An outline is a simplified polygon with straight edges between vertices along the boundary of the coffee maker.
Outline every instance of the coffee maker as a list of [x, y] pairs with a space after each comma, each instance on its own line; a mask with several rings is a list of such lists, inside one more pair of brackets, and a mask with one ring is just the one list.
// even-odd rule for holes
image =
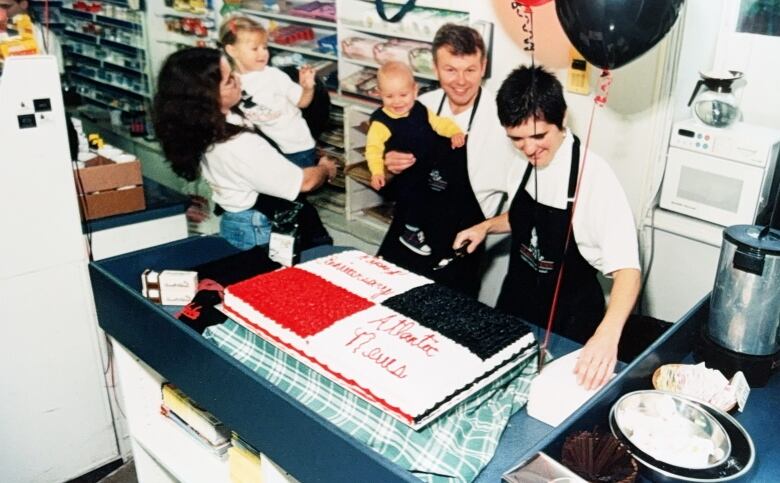
[[692, 109], [693, 116], [701, 122], [709, 126], [724, 128], [729, 126], [740, 119], [740, 112], [736, 98], [732, 92], [733, 83], [743, 77], [743, 73], [734, 70], [726, 71], [712, 71], [700, 72], [700, 78], [697, 82], [688, 104]]
[[697, 359], [704, 360], [708, 366], [719, 370], [729, 378], [737, 371], [742, 371], [751, 387], [763, 387], [780, 365], [780, 196], [776, 201], [773, 215], [768, 225], [735, 225], [724, 230], [722, 247], [714, 286], [711, 296], [708, 322], [702, 326], [696, 349]]

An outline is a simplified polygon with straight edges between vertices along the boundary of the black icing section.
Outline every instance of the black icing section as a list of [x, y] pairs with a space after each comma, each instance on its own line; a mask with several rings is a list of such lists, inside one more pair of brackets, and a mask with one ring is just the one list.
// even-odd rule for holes
[[427, 284], [388, 299], [382, 304], [428, 328], [436, 331], [466, 348], [484, 361], [521, 338], [529, 332], [529, 327], [520, 318], [499, 312], [473, 299], [438, 284]]

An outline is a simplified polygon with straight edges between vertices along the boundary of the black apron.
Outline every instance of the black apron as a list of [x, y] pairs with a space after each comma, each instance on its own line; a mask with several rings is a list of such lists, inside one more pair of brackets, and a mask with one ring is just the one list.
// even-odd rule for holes
[[542, 327], [546, 326], [561, 262], [565, 257], [565, 265], [553, 330], [573, 340], [584, 343], [591, 337], [604, 315], [604, 297], [596, 276], [597, 272], [582, 256], [573, 235], [566, 249], [566, 238], [572, 216], [572, 210], [579, 170], [580, 140], [575, 136], [573, 145], [568, 187], [568, 203], [566, 209], [552, 208], [537, 202], [528, 193], [525, 188], [534, 167], [529, 163], [509, 210], [509, 220], [512, 238], [509, 266], [496, 307]]
[[[311, 248], [323, 245], [333, 245], [333, 240], [321, 220], [315, 207], [308, 202], [305, 193], [300, 193], [296, 200], [292, 202], [284, 199], [258, 192], [257, 198], [252, 208], [266, 216], [272, 224], [278, 215], [290, 212], [296, 212], [295, 221], [298, 226], [298, 249], [302, 251]], [[268, 142], [280, 155], [284, 155], [277, 144], [257, 127], [253, 125], [253, 131]], [[225, 211], [221, 206], [215, 203], [214, 213], [218, 216], [222, 215]]]
[[[482, 243], [474, 253], [462, 258], [457, 258], [440, 270], [433, 270], [443, 258], [453, 257], [452, 244], [458, 232], [486, 220], [469, 181], [466, 146], [456, 149], [451, 149], [451, 140], [438, 135], [431, 156], [431, 166], [424, 175], [426, 182], [422, 184], [429, 208], [424, 211], [431, 214], [419, 224], [426, 237], [426, 242], [431, 248], [431, 254], [427, 256], [418, 255], [400, 243], [399, 236], [403, 233], [405, 222], [402, 216], [395, 215], [377, 254], [387, 260], [465, 294], [476, 297], [480, 287], [480, 264], [484, 247]], [[467, 129], [469, 131], [481, 97], [481, 89], [475, 101]], [[444, 94], [436, 114], [440, 113], [447, 95]], [[395, 213], [403, 213], [406, 207], [401, 206]], [[404, 201], [398, 199], [397, 204]]]

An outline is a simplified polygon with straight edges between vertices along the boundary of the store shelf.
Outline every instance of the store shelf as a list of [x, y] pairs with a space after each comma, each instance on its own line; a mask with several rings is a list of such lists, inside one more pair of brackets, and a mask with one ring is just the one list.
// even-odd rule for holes
[[227, 458], [218, 456], [199, 442], [168, 418], [160, 414], [162, 377], [139, 361], [123, 347], [116, 345], [115, 350], [117, 367], [121, 375], [122, 385], [128, 417], [129, 428], [132, 438], [163, 467], [165, 471], [181, 482], [201, 482], [218, 483], [230, 481]]
[[345, 174], [354, 180], [366, 186], [370, 187], [371, 178], [371, 174], [368, 168], [366, 160], [358, 163], [352, 164], [345, 168]]
[[208, 37], [201, 37], [189, 35], [185, 35], [177, 32], [166, 31], [165, 33], [155, 40], [156, 42], [166, 44], [191, 47], [204, 46], [216, 46], [216, 41]]
[[[135, 67], [131, 67], [118, 62], [123, 59], [109, 60], [98, 57], [96, 54], [92, 53], [79, 52], [72, 49], [71, 45], [66, 43], [62, 46], [71, 50], [68, 52], [68, 56], [72, 56], [77, 59], [88, 59], [87, 62], [93, 61], [98, 62], [98, 65], [105, 65], [117, 69], [124, 70], [136, 73], [136, 74], [146, 76], [146, 72]], [[127, 59], [134, 62], [137, 59]]]
[[67, 73], [71, 82], [76, 85], [85, 103], [93, 107], [94, 112], [99, 112], [99, 108], [107, 112], [115, 110], [126, 112], [148, 112], [151, 101], [153, 80], [148, 64], [145, 11], [142, 2], [114, 1], [101, 0], [102, 11], [90, 12], [74, 8], [70, 2], [64, 3], [60, 11], [66, 22], [62, 37], [63, 52]]
[[[342, 57], [342, 61], [358, 65], [375, 69], [377, 69], [381, 66], [375, 62], [373, 62], [345, 57]], [[414, 77], [427, 80], [438, 81], [438, 79], [435, 74], [431, 73], [423, 73], [412, 71], [414, 76]]]
[[65, 35], [75, 39], [95, 45], [102, 45], [122, 51], [144, 52], [145, 47], [136, 43], [123, 43], [123, 42], [102, 37], [91, 34], [71, 30], [66, 27], [63, 31]]
[[76, 72], [70, 72], [70, 76], [71, 75], [89, 80], [93, 82], [112, 87], [112, 88], [121, 90], [126, 92], [132, 94], [143, 97], [149, 97], [150, 95], [148, 91], [139, 91], [127, 86], [119, 84], [103, 79], [96, 78], [82, 73]]
[[143, 30], [143, 24], [139, 21], [140, 17], [137, 12], [132, 15], [137, 18], [131, 19], [124, 19], [110, 16], [97, 12], [87, 12], [64, 6], [60, 8], [60, 12], [65, 15], [71, 17], [94, 22], [104, 25], [131, 30]]
[[175, 9], [171, 7], [161, 6], [158, 11], [156, 15], [160, 17], [168, 16], [172, 16], [184, 18], [214, 19], [217, 15], [213, 10], [208, 10], [205, 12], [196, 12], [180, 10]]
[[432, 34], [424, 34], [405, 32], [391, 31], [384, 27], [380, 26], [369, 27], [355, 24], [345, 21], [343, 24], [345, 29], [365, 34], [389, 38], [410, 40], [424, 42], [430, 42], [432, 39]]
[[326, 185], [313, 193], [308, 195], [307, 198], [315, 207], [325, 209], [343, 216], [345, 208], [345, 195], [343, 187], [342, 188]]
[[79, 93], [81, 97], [89, 102], [97, 104], [98, 106], [113, 110], [119, 110], [125, 112], [129, 112], [131, 111], [121, 106], [118, 106], [113, 104], [82, 93]]
[[279, 50], [298, 53], [304, 55], [328, 60], [337, 61], [338, 59], [337, 55], [329, 53], [319, 52], [316, 49], [316, 39], [314, 42], [302, 43], [286, 45], [287, 44], [280, 44], [272, 42], [268, 42], [268, 47]]
[[244, 14], [249, 16], [265, 18], [294, 23], [328, 28], [332, 29], [336, 29], [336, 22], [329, 21], [291, 15], [284, 13], [261, 9], [253, 9], [245, 8], [240, 11]]
[[211, 452], [168, 418], [161, 415], [158, 407], [158, 414], [153, 415], [155, 420], [148, 420], [144, 426], [137, 426], [133, 430], [133, 437], [147, 452], [153, 455], [165, 468], [169, 472], [181, 482], [225, 482], [229, 481], [228, 457], [223, 459]]

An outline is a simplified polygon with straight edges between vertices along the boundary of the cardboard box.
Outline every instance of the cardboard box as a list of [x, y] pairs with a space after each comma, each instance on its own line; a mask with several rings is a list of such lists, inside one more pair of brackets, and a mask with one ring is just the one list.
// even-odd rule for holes
[[142, 182], [141, 163], [137, 160], [131, 162], [117, 163], [97, 155], [96, 157], [86, 162], [84, 167], [73, 171], [82, 212], [82, 219], [91, 220], [119, 214], [128, 213], [145, 209], [145, 203]]

